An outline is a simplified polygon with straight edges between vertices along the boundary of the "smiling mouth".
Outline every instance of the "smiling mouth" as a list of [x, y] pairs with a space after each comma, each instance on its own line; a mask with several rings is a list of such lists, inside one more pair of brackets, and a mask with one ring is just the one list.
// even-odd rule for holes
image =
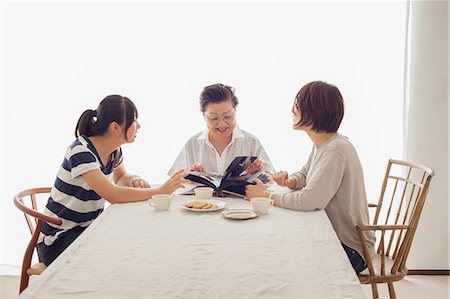
[[216, 128], [217, 131], [221, 133], [223, 133], [227, 131], [228, 129], [228, 127], [224, 128]]

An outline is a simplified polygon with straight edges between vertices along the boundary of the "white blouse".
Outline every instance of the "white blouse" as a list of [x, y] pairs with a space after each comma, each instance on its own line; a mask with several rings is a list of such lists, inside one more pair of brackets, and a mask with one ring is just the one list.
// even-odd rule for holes
[[191, 137], [187, 142], [181, 151], [168, 173], [170, 175], [179, 169], [183, 169], [187, 172], [192, 164], [199, 164], [203, 165], [206, 171], [220, 174], [224, 174], [225, 170], [235, 157], [240, 156], [257, 156], [261, 161], [266, 172], [274, 173], [274, 169], [270, 160], [266, 152], [257, 138], [251, 134], [240, 129], [236, 126], [233, 132], [231, 141], [220, 156], [209, 140], [208, 135], [208, 129]]

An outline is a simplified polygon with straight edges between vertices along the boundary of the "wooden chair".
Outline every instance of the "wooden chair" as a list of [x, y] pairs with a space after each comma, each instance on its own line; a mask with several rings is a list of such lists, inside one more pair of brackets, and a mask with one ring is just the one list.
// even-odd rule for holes
[[[393, 282], [403, 279], [407, 273], [406, 261], [411, 248], [414, 236], [425, 201], [431, 180], [434, 175], [434, 171], [427, 167], [414, 163], [390, 159], [388, 163], [378, 203], [374, 205], [376, 209], [373, 225], [358, 225], [357, 229], [363, 248], [364, 257], [367, 262], [368, 269], [358, 275], [360, 282], [364, 284], [371, 284], [374, 299], [379, 298], [377, 286], [378, 283], [387, 283], [391, 299], [396, 298]], [[364, 236], [365, 231], [375, 231], [378, 245], [374, 256], [370, 255]]]
[[[40, 228], [43, 221], [53, 224], [58, 225], [62, 224], [62, 220], [58, 218], [49, 216], [42, 213], [38, 212], [37, 199], [39, 194], [51, 193], [51, 188], [35, 188], [22, 191], [14, 197], [14, 203], [18, 209], [23, 212], [32, 236], [30, 242], [29, 242], [24, 255], [21, 272], [20, 293], [28, 286], [30, 275], [39, 275], [44, 271], [45, 267], [44, 263], [40, 263], [40, 257], [38, 263], [32, 266], [31, 265], [34, 249], [37, 249], [37, 242], [40, 232]], [[29, 196], [30, 197], [31, 207], [27, 206], [24, 201], [24, 199]], [[45, 197], [46, 201], [49, 197]], [[30, 219], [34, 217], [34, 221]]]

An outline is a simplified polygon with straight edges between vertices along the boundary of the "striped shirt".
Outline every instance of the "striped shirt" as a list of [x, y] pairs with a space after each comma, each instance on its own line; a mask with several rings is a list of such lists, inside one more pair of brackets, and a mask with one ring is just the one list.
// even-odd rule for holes
[[122, 164], [123, 158], [121, 148], [117, 152], [117, 159], [115, 159], [116, 153], [112, 153], [108, 165], [104, 166], [101, 161], [100, 157], [91, 141], [85, 136], [81, 136], [74, 141], [68, 148], [61, 166], [60, 167], [53, 187], [50, 194], [44, 213], [48, 215], [62, 219], [62, 225], [55, 225], [44, 222], [42, 224], [38, 243], [43, 242], [48, 246], [52, 245], [61, 234], [77, 226], [86, 227], [90, 225], [102, 212], [104, 207], [105, 199], [100, 196], [93, 190], [89, 186], [81, 176], [86, 173], [93, 170], [99, 169], [108, 179], [113, 180], [113, 170]]

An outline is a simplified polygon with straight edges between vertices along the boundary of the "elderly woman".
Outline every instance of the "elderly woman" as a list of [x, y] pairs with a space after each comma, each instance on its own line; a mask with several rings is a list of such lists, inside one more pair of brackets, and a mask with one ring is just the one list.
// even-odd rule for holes
[[250, 166], [246, 171], [249, 173], [265, 170], [270, 173], [274, 173], [274, 169], [266, 152], [257, 138], [251, 134], [240, 129], [236, 123], [236, 107], [239, 103], [232, 87], [222, 84], [214, 84], [204, 88], [200, 96], [200, 107], [207, 125], [207, 129], [191, 137], [187, 142], [169, 171], [169, 176], [181, 168], [185, 170], [193, 171], [208, 172], [223, 174], [228, 166], [236, 156], [254, 156], [259, 157]]
[[[285, 171], [276, 172], [273, 178], [277, 184], [291, 188], [292, 192], [283, 194], [279, 194], [267, 191], [259, 180], [256, 185], [247, 185], [246, 190], [246, 199], [256, 197], [268, 197], [273, 199], [276, 206], [293, 210], [304, 211], [325, 210], [347, 255], [354, 270], [358, 273], [366, 269], [366, 263], [363, 257], [363, 251], [356, 228], [360, 224], [369, 225], [369, 219], [368, 206], [364, 184], [363, 170], [356, 150], [346, 137], [337, 132], [344, 115], [344, 103], [340, 92], [336, 86], [320, 81], [313, 81], [301, 88], [296, 97], [293, 107], [293, 129], [305, 131], [314, 144], [308, 161], [301, 170], [290, 175]], [[366, 232], [365, 237], [369, 246], [369, 250], [374, 252], [375, 235], [371, 232]]]

